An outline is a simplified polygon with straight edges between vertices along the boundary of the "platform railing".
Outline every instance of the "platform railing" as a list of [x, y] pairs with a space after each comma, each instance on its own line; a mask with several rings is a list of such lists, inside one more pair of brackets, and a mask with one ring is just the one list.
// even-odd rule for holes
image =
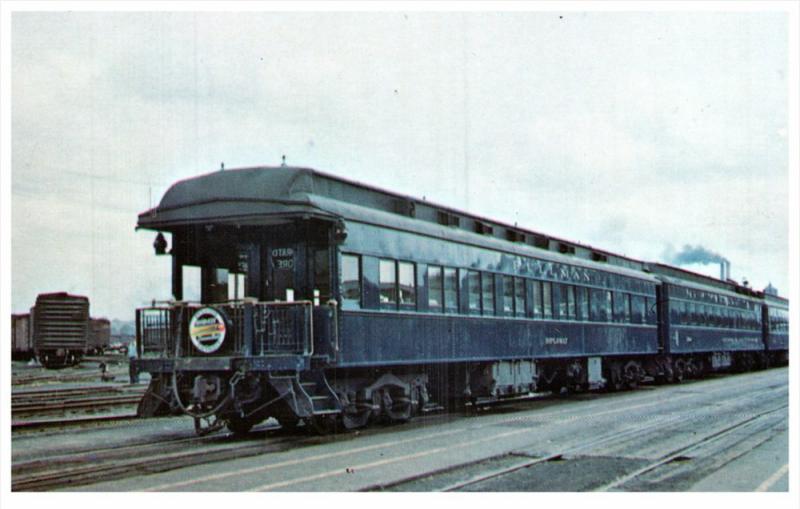
[[309, 301], [258, 303], [254, 306], [253, 320], [254, 324], [254, 337], [253, 354], [262, 356], [286, 354], [309, 355], [313, 354], [313, 303]]
[[284, 355], [311, 355], [313, 351], [313, 303], [309, 301], [281, 302], [263, 302], [231, 301], [210, 306], [224, 313], [229, 322], [225, 343], [219, 351], [212, 354], [201, 354], [194, 349], [188, 335], [189, 323], [193, 314], [206, 304], [180, 302], [137, 309], [136, 317], [138, 357], [143, 358], [168, 358], [194, 356], [254, 355], [261, 356]]

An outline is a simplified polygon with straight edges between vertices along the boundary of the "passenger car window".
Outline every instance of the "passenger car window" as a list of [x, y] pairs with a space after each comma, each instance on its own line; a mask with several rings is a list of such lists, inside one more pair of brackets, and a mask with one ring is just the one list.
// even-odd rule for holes
[[444, 288], [445, 310], [449, 313], [458, 313], [458, 276], [457, 269], [451, 268], [444, 268]]
[[585, 321], [589, 321], [589, 307], [590, 303], [589, 294], [589, 288], [578, 288], [578, 298], [580, 305], [581, 319]]
[[398, 262], [399, 286], [399, 304], [404, 307], [416, 307], [416, 289], [415, 264], [408, 262]]
[[182, 265], [182, 299], [186, 301], [201, 302], [201, 266]]
[[631, 322], [631, 294], [624, 294], [624, 320], [627, 324]]
[[610, 321], [612, 312], [612, 299], [610, 291], [592, 289], [590, 293], [591, 295], [591, 320], [594, 321], [603, 322]]
[[468, 282], [468, 309], [470, 314], [480, 314], [480, 298], [481, 294], [480, 281], [480, 274], [475, 271], [469, 271], [467, 276]]
[[525, 316], [526, 312], [526, 303], [525, 280], [522, 278], [516, 277], [518, 278], [514, 278], [515, 288], [515, 316]]
[[553, 317], [552, 298], [552, 284], [549, 282], [542, 282], [542, 301], [543, 317], [546, 319]]
[[624, 295], [620, 292], [612, 292], [613, 313], [611, 321], [616, 322], [624, 322], [624, 308], [625, 304], [624, 299]]
[[245, 274], [240, 273], [230, 272], [228, 275], [228, 300], [239, 300], [245, 298]]
[[342, 300], [344, 308], [360, 308], [361, 304], [361, 271], [360, 256], [356, 255], [342, 254]]
[[481, 278], [482, 288], [482, 298], [483, 314], [488, 315], [495, 315], [494, 279], [495, 275], [490, 273], [483, 273]]
[[396, 262], [393, 260], [389, 260], [381, 259], [379, 265], [379, 276], [380, 302], [382, 306], [387, 306], [396, 305], [397, 301], [396, 276]]
[[568, 320], [568, 310], [567, 293], [568, 285], [554, 284], [555, 295], [557, 295], [554, 300], [556, 300], [558, 309], [558, 318], [561, 320]]
[[649, 324], [656, 324], [656, 301], [652, 298], [645, 298], [646, 316], [646, 322]]
[[229, 293], [228, 288], [228, 269], [224, 268], [213, 268], [209, 270], [208, 285], [208, 290], [207, 302], [218, 303], [225, 302], [228, 298]]
[[632, 307], [631, 320], [632, 322], [638, 324], [644, 323], [644, 297], [637, 295], [632, 295], [631, 298], [631, 309]]
[[505, 315], [509, 316], [513, 315], [514, 307], [514, 278], [510, 276], [502, 276], [503, 284], [503, 311]]
[[570, 320], [577, 320], [576, 308], [575, 286], [569, 285], [565, 287], [567, 294], [567, 314]]
[[328, 249], [319, 249], [314, 252], [313, 262], [314, 276], [314, 286], [319, 292], [319, 300], [324, 303], [331, 299], [330, 284], [329, 255]]
[[427, 271], [428, 301], [429, 310], [439, 312], [443, 311], [443, 294], [442, 267], [434, 266], [428, 266]]
[[534, 318], [538, 319], [542, 318], [542, 286], [541, 282], [537, 281], [532, 281], [532, 290], [533, 306]]

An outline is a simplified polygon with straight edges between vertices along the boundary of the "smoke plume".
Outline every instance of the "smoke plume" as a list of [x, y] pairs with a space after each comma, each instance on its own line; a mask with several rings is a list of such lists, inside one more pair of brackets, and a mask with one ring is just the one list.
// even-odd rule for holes
[[729, 262], [726, 258], [699, 245], [693, 246], [686, 244], [680, 252], [675, 253], [670, 249], [667, 258], [669, 262], [675, 265], [686, 265], [695, 263], [704, 264], [715, 264]]

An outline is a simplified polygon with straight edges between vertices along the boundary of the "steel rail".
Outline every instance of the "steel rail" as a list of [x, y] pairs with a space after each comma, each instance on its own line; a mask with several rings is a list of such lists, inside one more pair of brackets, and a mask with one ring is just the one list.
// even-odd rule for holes
[[[284, 450], [295, 445], [301, 445], [305, 442], [316, 443], [315, 437], [305, 437], [298, 440], [296, 436], [286, 436], [265, 444], [261, 438], [249, 440], [245, 443], [224, 443], [218, 446], [221, 436], [196, 437], [167, 441], [159, 441], [111, 449], [107, 448], [97, 451], [84, 451], [77, 454], [24, 462], [12, 466], [12, 491], [40, 491], [119, 479], [145, 473], [156, 473], [191, 466], [235, 459]], [[187, 443], [199, 443], [199, 448], [188, 451], [184, 449]], [[44, 471], [30, 471], [38, 467], [46, 467]], [[264, 431], [277, 430], [278, 425]]]
[[[543, 457], [533, 459], [473, 477], [467, 480], [449, 485], [439, 491], [448, 492], [453, 491], [539, 464], [562, 458], [563, 456], [576, 454], [617, 439], [644, 434], [665, 424], [663, 421], [658, 421], [653, 425], [643, 428], [633, 429], [626, 433], [613, 435], [580, 445]], [[684, 455], [689, 451], [713, 440], [719, 439], [764, 416], [789, 407], [787, 405], [780, 406], [754, 415], [694, 442], [689, 445], [671, 452], [666, 456], [655, 462], [594, 490], [595, 491], [607, 491], [623, 484], [643, 474]], [[678, 417], [667, 421], [678, 421], [683, 418]]]
[[[597, 446], [618, 440], [645, 434], [673, 422], [677, 422], [686, 417], [679, 415], [673, 418], [665, 419], [658, 419], [645, 428], [639, 427], [626, 432], [613, 434], [599, 438], [591, 442], [580, 444], [543, 457], [529, 459], [513, 465], [473, 477], [467, 480], [449, 485], [436, 491], [452, 491], [490, 479], [511, 473], [515, 471], [535, 465], [558, 459], [566, 455], [579, 453]], [[444, 474], [490, 460], [497, 459], [504, 459], [515, 454], [507, 452], [502, 454], [491, 456], [446, 467], [441, 469], [425, 472], [387, 483], [381, 483], [363, 488], [358, 491], [368, 491], [385, 490], [424, 478]], [[610, 414], [628, 410], [633, 407], [626, 405], [620, 408], [606, 411]], [[566, 411], [555, 411], [544, 414], [549, 415], [561, 414]], [[774, 387], [768, 387], [758, 393], [771, 391]], [[767, 413], [781, 410], [777, 408]], [[722, 388], [710, 392], [719, 392]], [[680, 398], [689, 397], [684, 395]], [[638, 404], [634, 406], [643, 406]]]
[[607, 484], [594, 489], [593, 491], [609, 491], [619, 487], [644, 474], [684, 456], [691, 451], [697, 448], [722, 439], [748, 425], [765, 416], [782, 410], [788, 408], [788, 404], [784, 404], [766, 411], [756, 414], [702, 438], [685, 447], [679, 448], [672, 451], [658, 460], [640, 468]]
[[12, 432], [27, 429], [35, 429], [48, 428], [65, 427], [107, 422], [127, 421], [139, 418], [136, 413], [129, 414], [109, 415], [68, 418], [29, 420], [24, 420], [12, 421]]

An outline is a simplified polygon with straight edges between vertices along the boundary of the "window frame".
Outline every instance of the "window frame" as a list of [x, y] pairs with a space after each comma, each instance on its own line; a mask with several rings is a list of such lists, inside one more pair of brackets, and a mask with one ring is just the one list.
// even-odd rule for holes
[[[487, 316], [495, 316], [497, 313], [497, 305], [495, 291], [496, 293], [496, 279], [494, 273], [482, 272], [481, 275], [481, 314]], [[491, 304], [491, 310], [487, 310], [487, 302]]]
[[[398, 289], [397, 259], [379, 258], [378, 283], [378, 289], [379, 307], [384, 310], [397, 309], [399, 300]], [[391, 282], [392, 286], [390, 290], [393, 295], [393, 300], [388, 300], [384, 303], [383, 299], [385, 290], [384, 285], [390, 283], [389, 281], [383, 281], [381, 276], [383, 272], [383, 265], [392, 263], [392, 268], [391, 272], [393, 279]]]
[[503, 316], [513, 317], [515, 312], [514, 299], [515, 301], [515, 287], [514, 278], [515, 277], [503, 274], [501, 277], [503, 284], [503, 301], [502, 312]]
[[[342, 309], [363, 309], [363, 263], [361, 255], [353, 253], [343, 253], [341, 255], [340, 290], [340, 297], [342, 304]], [[350, 299], [345, 296], [345, 258], [355, 258], [356, 266], [356, 277], [358, 293], [358, 299]]]
[[542, 281], [542, 318], [545, 320], [554, 320], [553, 294], [553, 283], [549, 281]]
[[[426, 281], [428, 293], [428, 302], [427, 306], [429, 311], [440, 313], [444, 313], [445, 309], [444, 294], [444, 267], [439, 265], [428, 265], [426, 272]], [[439, 279], [438, 304], [432, 304], [432, 294], [436, 293], [433, 288], [432, 281], [432, 271], [438, 271]]]
[[[402, 260], [397, 260], [396, 265], [396, 292], [398, 309], [403, 310], [416, 310], [417, 308], [418, 291], [417, 284], [417, 265], [415, 262]], [[411, 272], [411, 289], [409, 301], [405, 302], [402, 299], [403, 292], [401, 281], [402, 270], [403, 266], [410, 266]]]
[[[468, 268], [466, 276], [467, 285], [467, 314], [472, 315], [478, 315], [482, 314], [482, 296], [481, 273], [480, 271], [470, 270]], [[473, 282], [478, 290], [474, 293]], [[473, 298], [476, 294], [478, 296], [473, 303]]]
[[[458, 314], [460, 310], [460, 292], [459, 275], [460, 273], [458, 268], [450, 267], [443, 267], [443, 308], [445, 314]], [[447, 298], [448, 294], [448, 270], [452, 270], [455, 295], [455, 299], [453, 302], [454, 306], [448, 306], [449, 302]]]
[[513, 277], [514, 285], [514, 299], [513, 297], [514, 305], [514, 317], [525, 317], [527, 313], [526, 310], [527, 303], [526, 292], [527, 287], [525, 278], [519, 277]]

